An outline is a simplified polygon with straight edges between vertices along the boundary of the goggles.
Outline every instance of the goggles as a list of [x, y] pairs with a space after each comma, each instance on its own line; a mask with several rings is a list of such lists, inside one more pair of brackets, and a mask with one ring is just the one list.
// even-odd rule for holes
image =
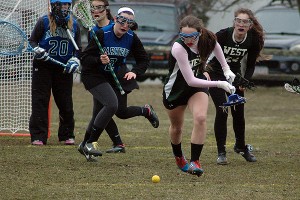
[[234, 20], [234, 21], [236, 24], [240, 24], [246, 26], [250, 26], [252, 24], [252, 20], [250, 19], [243, 19], [236, 17]]
[[122, 25], [125, 25], [123, 24], [127, 23], [129, 28], [132, 28], [134, 26], [135, 22], [136, 21], [132, 20], [120, 15], [117, 15], [116, 18], [116, 22]]
[[193, 32], [188, 34], [186, 33], [181, 32], [180, 31], [179, 36], [182, 41], [185, 41], [187, 39], [195, 40], [201, 36], [201, 33], [199, 32]]
[[91, 5], [90, 11], [93, 13], [97, 11], [101, 13], [105, 11], [107, 8], [107, 6], [105, 5], [99, 5], [97, 6]]

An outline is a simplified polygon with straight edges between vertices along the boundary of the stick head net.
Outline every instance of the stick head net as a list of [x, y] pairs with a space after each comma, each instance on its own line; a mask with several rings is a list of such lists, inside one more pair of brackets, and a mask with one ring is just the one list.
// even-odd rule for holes
[[81, 22], [84, 27], [89, 29], [89, 30], [95, 25], [94, 22], [93, 18], [90, 11], [90, 2], [87, 0], [82, 0], [78, 2], [80, 3], [75, 4], [73, 8], [73, 13]]
[[8, 22], [4, 21], [0, 21], [0, 54], [7, 55], [16, 55], [21, 54], [25, 51], [27, 50], [27, 46], [28, 44], [27, 39], [25, 33], [16, 26]]

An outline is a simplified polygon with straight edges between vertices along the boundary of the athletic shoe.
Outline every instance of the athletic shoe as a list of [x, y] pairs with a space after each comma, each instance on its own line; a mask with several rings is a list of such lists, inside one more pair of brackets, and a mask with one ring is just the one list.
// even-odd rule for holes
[[250, 147], [249, 149], [247, 144], [243, 149], [241, 149], [237, 148], [235, 144], [234, 146], [234, 151], [237, 153], [242, 155], [246, 160], [246, 161], [251, 162], [256, 162], [257, 160], [255, 156], [249, 151]]
[[78, 147], [78, 151], [83, 155], [84, 155], [88, 162], [97, 162], [98, 161], [95, 156], [87, 154], [84, 150], [84, 147], [81, 142]]
[[175, 156], [176, 162], [177, 165], [180, 170], [184, 172], [187, 172], [189, 167], [188, 162], [184, 156], [178, 157]]
[[110, 149], [105, 152], [107, 153], [120, 153], [118, 152], [123, 153], [125, 153], [125, 145], [123, 144], [119, 145], [114, 146]]
[[65, 141], [65, 145], [75, 145], [75, 139], [74, 138], [70, 138]]
[[38, 140], [34, 140], [31, 144], [33, 145], [40, 146], [44, 145], [42, 141]]
[[198, 177], [202, 175], [204, 172], [204, 171], [201, 167], [201, 163], [200, 165], [199, 160], [195, 161], [192, 161], [189, 166], [188, 170], [188, 174], [189, 173], [193, 175], [197, 175]]
[[227, 165], [228, 164], [226, 156], [226, 152], [222, 152], [218, 154], [217, 163], [217, 164], [222, 165]]
[[154, 128], [158, 128], [159, 126], [159, 120], [152, 106], [148, 104], [147, 104], [143, 106], [145, 107], [143, 108], [147, 108], [148, 110], [148, 115], [144, 117], [146, 117], [147, 118]]
[[94, 142], [90, 143], [86, 143], [83, 150], [85, 151], [83, 152], [89, 155], [92, 155], [97, 157], [98, 156], [102, 156], [102, 152], [98, 150], [99, 146], [97, 142]]
[[83, 155], [84, 155], [84, 146], [82, 145], [82, 141], [78, 146], [77, 150]]

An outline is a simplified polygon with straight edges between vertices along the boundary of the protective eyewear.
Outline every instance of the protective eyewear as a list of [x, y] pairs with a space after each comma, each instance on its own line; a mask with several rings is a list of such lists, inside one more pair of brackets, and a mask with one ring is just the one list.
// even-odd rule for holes
[[123, 24], [127, 23], [129, 28], [133, 27], [135, 23], [135, 21], [127, 18], [123, 16], [119, 15], [117, 15], [116, 18], [116, 22], [122, 25], [125, 25]]
[[193, 32], [188, 34], [186, 33], [181, 32], [180, 31], [179, 36], [182, 41], [185, 41], [187, 39], [195, 40], [202, 35], [201, 34], [200, 32]]
[[252, 20], [248, 19], [243, 19], [236, 17], [234, 20], [235, 23], [240, 24], [246, 26], [250, 26], [252, 24]]
[[100, 5], [96, 6], [91, 5], [91, 9], [90, 9], [92, 13], [96, 12], [97, 11], [101, 13], [105, 11], [107, 8], [108, 7], [104, 5]]

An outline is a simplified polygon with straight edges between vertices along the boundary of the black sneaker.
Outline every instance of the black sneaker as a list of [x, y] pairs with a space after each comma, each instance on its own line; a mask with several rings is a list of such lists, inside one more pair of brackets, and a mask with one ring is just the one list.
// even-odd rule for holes
[[159, 120], [152, 106], [148, 104], [147, 104], [143, 106], [145, 107], [143, 108], [147, 108], [148, 110], [148, 114], [149, 115], [145, 116], [150, 122], [154, 128], [158, 128], [159, 126]]
[[99, 146], [97, 142], [94, 142], [90, 143], [86, 143], [83, 149], [85, 154], [86, 152], [88, 155], [92, 155], [96, 157], [98, 156], [102, 156], [102, 152], [98, 150]]
[[82, 141], [78, 146], [77, 150], [83, 155], [84, 155], [84, 146], [82, 145]]
[[218, 153], [217, 164], [222, 165], [227, 165], [228, 164], [226, 156], [226, 152], [220, 152], [222, 153]]
[[105, 152], [107, 153], [120, 153], [118, 152], [123, 153], [125, 153], [125, 146], [123, 143], [122, 145], [118, 145], [114, 146], [110, 149]]
[[234, 146], [234, 151], [239, 154], [240, 154], [244, 157], [246, 161], [251, 162], [256, 162], [257, 160], [255, 156], [249, 151], [248, 145], [247, 145], [242, 149], [237, 148], [235, 144]]
[[80, 143], [77, 150], [83, 155], [84, 155], [88, 162], [97, 162], [98, 161], [95, 156], [87, 154], [84, 150], [84, 145], [83, 147], [82, 143]]

